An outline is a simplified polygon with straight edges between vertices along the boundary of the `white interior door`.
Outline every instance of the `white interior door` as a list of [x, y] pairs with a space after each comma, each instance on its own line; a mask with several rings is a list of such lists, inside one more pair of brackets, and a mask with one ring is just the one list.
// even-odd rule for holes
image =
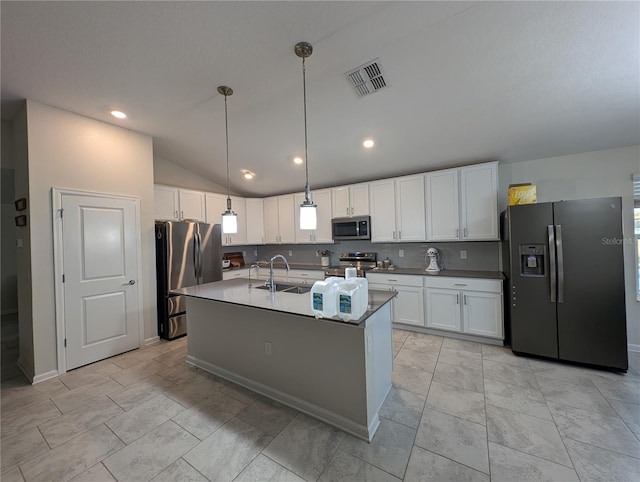
[[137, 200], [129, 198], [105, 197], [62, 193], [61, 204], [63, 209], [62, 226], [64, 289], [64, 334], [66, 342], [66, 370], [81, 366], [136, 348], [140, 345], [140, 308], [138, 249], [139, 232]]

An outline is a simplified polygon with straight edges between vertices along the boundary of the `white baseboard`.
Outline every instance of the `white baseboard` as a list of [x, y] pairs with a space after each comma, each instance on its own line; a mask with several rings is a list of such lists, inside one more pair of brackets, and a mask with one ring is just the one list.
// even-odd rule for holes
[[38, 375], [33, 378], [32, 384], [36, 384], [59, 376], [59, 372], [57, 370], [54, 370]]
[[55, 378], [59, 376], [58, 370], [52, 370], [48, 372], [38, 375], [34, 376], [23, 364], [19, 358], [16, 362], [17, 367], [20, 369], [27, 379], [31, 384], [35, 384], [43, 382], [50, 379]]
[[369, 427], [357, 423], [344, 417], [319, 406], [236, 374], [217, 366], [189, 355], [187, 355], [185, 362], [202, 369], [208, 372], [221, 377], [286, 405], [336, 427], [359, 438], [369, 442], [373, 437], [380, 423], [377, 413], [373, 418]]
[[1, 317], [2, 316], [7, 315], [19, 313], [17, 309], [10, 309], [8, 310], [4, 310], [0, 312]]
[[628, 351], [631, 352], [640, 352], [640, 345], [636, 344], [628, 344]]
[[153, 336], [155, 337], [151, 337], [144, 340], [144, 346], [147, 346], [159, 343], [160, 341], [160, 337], [158, 336]]

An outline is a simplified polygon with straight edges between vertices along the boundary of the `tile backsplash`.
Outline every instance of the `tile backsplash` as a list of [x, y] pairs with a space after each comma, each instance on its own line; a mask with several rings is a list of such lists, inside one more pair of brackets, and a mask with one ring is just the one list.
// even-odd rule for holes
[[[245, 259], [247, 263], [255, 259], [268, 259], [277, 254], [283, 254], [290, 262], [320, 264], [320, 258], [315, 253], [321, 249], [328, 249], [331, 253], [331, 264], [337, 264], [340, 252], [367, 251], [377, 252], [378, 260], [383, 260], [388, 257], [393, 265], [404, 268], [417, 268], [426, 267], [425, 256], [428, 248], [433, 247], [439, 250], [441, 263], [445, 269], [500, 271], [500, 243], [496, 241], [488, 242], [408, 243], [373, 243], [365, 241], [342, 241], [338, 243], [322, 245], [270, 245], [253, 247], [241, 247], [248, 250]], [[460, 251], [466, 251], [466, 259], [461, 259]], [[258, 250], [258, 257], [253, 257], [254, 249]], [[404, 256], [400, 258], [400, 250], [404, 251]]]

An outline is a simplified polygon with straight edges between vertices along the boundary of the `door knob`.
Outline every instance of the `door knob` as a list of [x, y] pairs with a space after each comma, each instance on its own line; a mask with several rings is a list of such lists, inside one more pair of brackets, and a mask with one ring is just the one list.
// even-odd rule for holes
[[124, 285], [135, 285], [135, 280], [130, 280], [129, 282]]

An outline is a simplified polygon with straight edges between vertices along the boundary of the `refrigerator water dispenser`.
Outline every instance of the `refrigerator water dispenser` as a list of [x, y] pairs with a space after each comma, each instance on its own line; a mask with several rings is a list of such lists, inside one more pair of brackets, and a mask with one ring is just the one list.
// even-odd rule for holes
[[527, 277], [541, 277], [545, 276], [545, 272], [544, 268], [545, 264], [546, 248], [544, 244], [527, 244], [519, 246], [520, 260], [520, 275]]

